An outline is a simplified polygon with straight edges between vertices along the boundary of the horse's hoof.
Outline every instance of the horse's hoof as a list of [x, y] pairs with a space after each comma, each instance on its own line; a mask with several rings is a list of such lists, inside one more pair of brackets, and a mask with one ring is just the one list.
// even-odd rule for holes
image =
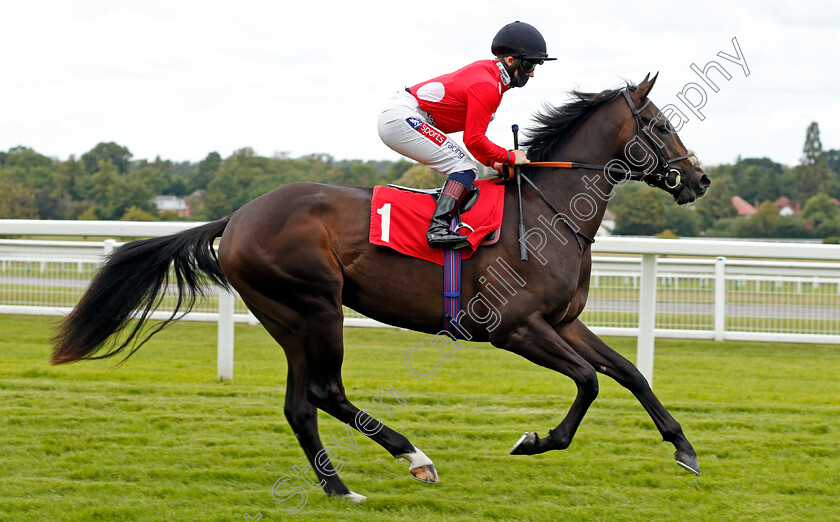
[[396, 458], [402, 458], [409, 461], [409, 469], [413, 477], [418, 480], [427, 483], [439, 483], [439, 478], [432, 461], [424, 453], [415, 447], [413, 452], [397, 455]]
[[427, 464], [414, 468], [410, 469], [412, 476], [416, 479], [422, 482], [435, 484], [439, 482], [439, 478], [437, 473], [433, 464]]
[[700, 475], [699, 464], [696, 455], [690, 455], [683, 452], [677, 451], [674, 455], [677, 464], [690, 472], [695, 475]]
[[527, 432], [521, 436], [509, 451], [510, 455], [527, 455], [532, 454], [537, 441], [537, 434], [534, 432]]
[[367, 497], [363, 495], [351, 491], [346, 494], [334, 494], [330, 495], [330, 496], [344, 500], [354, 503], [360, 503], [367, 499]]

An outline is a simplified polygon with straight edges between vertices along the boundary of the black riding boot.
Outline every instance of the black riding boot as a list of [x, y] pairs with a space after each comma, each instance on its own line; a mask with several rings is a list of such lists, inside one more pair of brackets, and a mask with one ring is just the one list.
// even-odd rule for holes
[[450, 230], [450, 224], [457, 210], [467, 193], [466, 187], [457, 181], [447, 180], [439, 197], [427, 234], [427, 242], [431, 248], [461, 248], [467, 245], [466, 237]]

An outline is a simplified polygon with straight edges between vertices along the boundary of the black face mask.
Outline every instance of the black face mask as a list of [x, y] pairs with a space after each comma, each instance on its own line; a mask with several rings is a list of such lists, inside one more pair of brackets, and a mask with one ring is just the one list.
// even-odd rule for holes
[[522, 70], [521, 65], [522, 60], [517, 57], [509, 68], [506, 63], [502, 62], [510, 77], [510, 83], [511, 87], [523, 87], [527, 83], [529, 76]]

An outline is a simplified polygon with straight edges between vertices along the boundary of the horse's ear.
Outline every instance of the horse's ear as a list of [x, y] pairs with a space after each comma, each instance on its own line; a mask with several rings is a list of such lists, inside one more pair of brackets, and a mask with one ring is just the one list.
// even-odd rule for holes
[[650, 78], [650, 73], [648, 73], [643, 81], [638, 85], [637, 92], [639, 96], [639, 99], [645, 99], [648, 95], [654, 84], [658, 76], [658, 71], [653, 78]]

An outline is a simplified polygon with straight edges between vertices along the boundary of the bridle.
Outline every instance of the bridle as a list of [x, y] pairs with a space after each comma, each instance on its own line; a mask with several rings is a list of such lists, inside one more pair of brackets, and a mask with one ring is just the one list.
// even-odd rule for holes
[[[657, 160], [655, 166], [641, 171], [614, 166], [562, 161], [528, 162], [527, 167], [540, 167], [597, 170], [619, 176], [613, 180], [623, 179], [642, 182], [661, 189], [675, 196], [685, 187], [685, 180], [690, 179], [698, 163], [695, 155], [691, 153], [673, 158], [667, 158], [664, 148], [646, 132], [643, 132], [644, 125], [641, 115], [651, 102], [649, 98], [638, 110], [625, 87], [621, 92], [628, 104], [636, 123], [636, 133], [631, 143], [634, 148], [642, 146], [636, 139], [642, 136], [653, 152]], [[544, 194], [528, 177], [521, 173], [518, 166], [511, 170], [506, 164], [505, 172], [500, 176], [504, 179], [524, 179], [537, 193], [546, 204], [573, 233], [580, 249], [584, 249], [579, 238], [583, 238], [590, 243], [594, 243], [594, 239], [585, 235], [567, 221], [564, 215], [555, 208]], [[688, 159], [692, 165], [687, 177], [679, 169], [671, 167], [671, 164]], [[526, 260], [528, 255], [520, 238], [521, 259]], [[519, 126], [515, 126], [514, 141]], [[520, 216], [521, 214], [521, 189], [520, 191]], [[520, 236], [523, 229], [520, 224]]]
[[[533, 162], [528, 163], [527, 167], [541, 167], [596, 170], [619, 176], [611, 179], [618, 180], [623, 179], [633, 181], [639, 181], [660, 188], [673, 195], [677, 194], [685, 187], [685, 180], [690, 179], [695, 170], [697, 163], [696, 156], [692, 153], [672, 158], [667, 158], [663, 147], [655, 140], [651, 138], [648, 132], [643, 132], [644, 125], [641, 115], [651, 102], [649, 98], [638, 110], [625, 88], [621, 91], [631, 111], [636, 123], [636, 134], [628, 145], [632, 144], [633, 149], [642, 146], [636, 138], [644, 139], [647, 145], [652, 151], [656, 158], [656, 165], [640, 171], [614, 166], [559, 161]], [[683, 160], [689, 160], [692, 166], [688, 174], [684, 175], [680, 170], [670, 165]], [[511, 172], [507, 177], [512, 179]]]
[[[636, 109], [634, 103], [627, 90], [627, 88], [621, 91], [630, 108], [636, 123], [636, 137], [643, 135], [657, 158], [657, 167], [652, 172], [647, 169], [642, 173], [638, 181], [644, 181], [650, 185], [657, 186], [674, 195], [678, 194], [684, 187], [684, 179], [679, 169], [670, 167], [671, 164], [684, 160], [689, 160], [691, 164], [691, 169], [685, 179], [690, 179], [697, 165], [696, 156], [692, 153], [677, 157], [668, 159], [663, 148], [658, 141], [651, 138], [650, 133], [642, 131], [644, 124], [640, 115], [652, 101], [648, 98], [640, 108]], [[634, 141], [634, 146], [639, 147], [638, 143]]]

